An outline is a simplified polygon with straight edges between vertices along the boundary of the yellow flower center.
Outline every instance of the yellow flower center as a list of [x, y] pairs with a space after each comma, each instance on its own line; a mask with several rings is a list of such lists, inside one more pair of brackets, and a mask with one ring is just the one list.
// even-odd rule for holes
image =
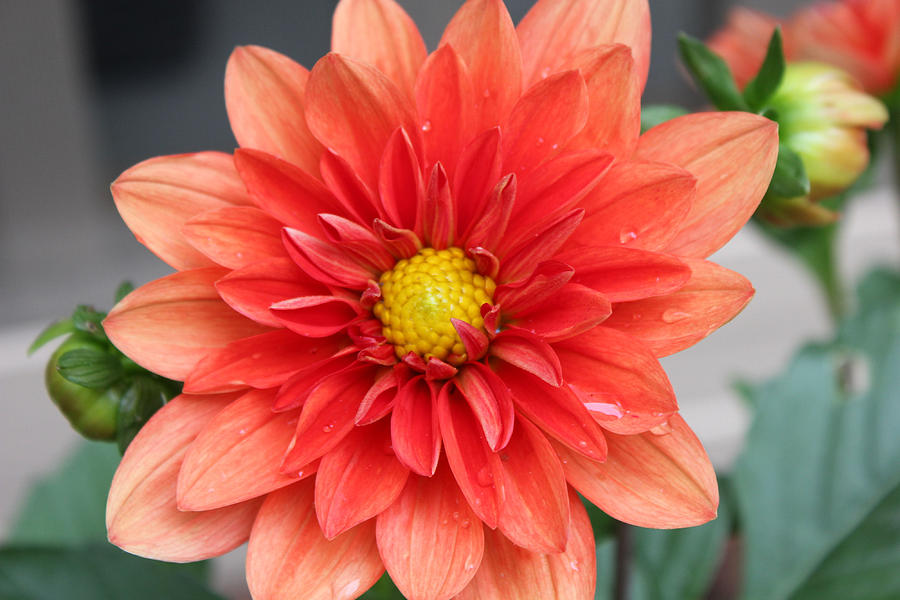
[[491, 302], [496, 285], [493, 280], [478, 273], [474, 262], [459, 248], [454, 247], [442, 250], [426, 248], [411, 258], [398, 261], [392, 269], [383, 273], [380, 278], [382, 298], [372, 309], [383, 325], [382, 332], [388, 342], [392, 343], [399, 359], [412, 351], [426, 360], [434, 357], [454, 365], [462, 364], [466, 359], [465, 348], [451, 321], [455, 318], [466, 322], [477, 328], [484, 328], [480, 310], [482, 304]]

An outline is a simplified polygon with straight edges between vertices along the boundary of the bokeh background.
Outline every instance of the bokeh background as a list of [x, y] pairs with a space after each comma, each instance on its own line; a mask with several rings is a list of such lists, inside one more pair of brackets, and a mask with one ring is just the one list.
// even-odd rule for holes
[[[117, 284], [127, 278], [139, 284], [167, 273], [169, 268], [136, 242], [115, 211], [107, 186], [122, 170], [150, 156], [210, 149], [230, 151], [235, 144], [227, 124], [222, 88], [226, 60], [234, 45], [258, 44], [274, 48], [309, 67], [328, 50], [333, 0], [269, 0], [255, 4], [238, 0], [0, 0], [0, 403], [0, 540], [32, 480], [54, 468], [79, 440], [43, 391], [42, 370], [50, 349], [27, 358], [24, 350], [48, 321], [68, 315], [75, 303], [91, 303], [108, 310]], [[738, 448], [749, 419], [730, 386], [737, 377], [755, 379], [775, 374], [802, 341], [828, 335], [828, 318], [813, 285], [801, 268], [747, 227], [715, 260], [748, 276], [758, 289], [756, 298], [738, 319], [695, 347], [665, 361], [685, 416], [704, 442], [718, 467], [728, 467]], [[654, 26], [653, 55], [644, 103], [670, 102], [698, 108], [699, 99], [677, 66], [675, 37], [680, 30], [703, 38], [722, 23], [731, 3], [724, 0], [650, 0]], [[883, 172], [847, 213], [842, 235], [841, 268], [852, 281], [872, 264], [898, 260], [898, 228]], [[431, 49], [460, 1], [399, 0], [418, 23]], [[231, 598], [245, 597], [240, 551], [217, 566], [216, 587]], [[744, 5], [785, 15], [801, 2], [747, 0]], [[531, 0], [507, 1], [514, 20], [525, 14]]]

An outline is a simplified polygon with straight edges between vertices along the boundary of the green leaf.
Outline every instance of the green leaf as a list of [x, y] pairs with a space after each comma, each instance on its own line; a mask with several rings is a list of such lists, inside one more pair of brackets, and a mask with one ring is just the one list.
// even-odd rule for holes
[[392, 581], [387, 573], [384, 573], [380, 579], [365, 593], [361, 597], [362, 600], [403, 600], [403, 596]]
[[784, 74], [786, 63], [783, 49], [781, 29], [777, 26], [771, 36], [765, 58], [755, 77], [746, 85], [743, 95], [752, 112], [760, 112], [781, 84]]
[[799, 155], [784, 144], [780, 144], [775, 170], [767, 193], [783, 198], [790, 198], [809, 195], [810, 190], [810, 183], [805, 168]]
[[754, 599], [816, 598], [822, 600], [853, 598], [900, 598], [900, 461], [900, 313], [900, 276], [880, 270], [868, 277], [861, 287], [859, 313], [843, 323], [834, 342], [804, 347], [783, 374], [753, 390], [756, 415], [733, 475], [745, 536], [745, 598]]
[[73, 322], [70, 318], [55, 322], [50, 325], [42, 331], [28, 349], [27, 352], [30, 355], [50, 341], [61, 336], [72, 333], [76, 330]]
[[130, 281], [123, 281], [118, 287], [115, 293], [114, 300], [115, 298], [115, 304], [119, 302], [135, 289], [134, 284]]
[[116, 434], [116, 440], [120, 451], [123, 455], [128, 446], [146, 422], [174, 395], [164, 382], [151, 376], [135, 375], [131, 384], [122, 397], [117, 415]]
[[690, 113], [687, 109], [680, 106], [668, 104], [660, 104], [656, 105], [648, 105], [641, 108], [641, 134], [652, 128], [660, 124], [678, 117]]
[[84, 387], [95, 389], [102, 389], [108, 387], [123, 377], [124, 371], [118, 357], [98, 349], [88, 348], [79, 348], [64, 353], [59, 357], [57, 365], [60, 375], [71, 382]]
[[85, 546], [66, 548], [13, 546], [0, 549], [0, 598], [23, 600], [115, 600], [127, 598], [131, 600], [222, 600], [181, 566], [151, 561], [127, 554], [107, 544], [90, 544]]
[[102, 326], [102, 320], [106, 317], [106, 313], [96, 311], [93, 307], [85, 305], [78, 305], [73, 313], [72, 318], [74, 325], [77, 330], [82, 331], [102, 340], [107, 339]]
[[719, 110], [728, 111], [733, 110], [748, 111], [749, 107], [737, 87], [730, 69], [724, 60], [707, 47], [703, 42], [686, 34], [681, 33], [678, 38], [680, 54], [682, 61], [698, 85], [705, 93], [708, 98]]

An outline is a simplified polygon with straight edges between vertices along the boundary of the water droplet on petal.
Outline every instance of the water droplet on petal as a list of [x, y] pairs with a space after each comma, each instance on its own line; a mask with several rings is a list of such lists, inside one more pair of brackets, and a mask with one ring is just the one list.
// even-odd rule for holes
[[242, 436], [246, 434], [246, 429], [243, 429], [243, 428], [238, 431], [239, 435], [243, 435]]
[[577, 572], [580, 571], [580, 565], [578, 561], [576, 560], [571, 560], [569, 564], [572, 570]]
[[578, 442], [579, 447], [584, 448], [586, 448], [588, 445], [587, 441], [583, 440], [582, 440]]
[[458, 511], [454, 511], [452, 514], [452, 518], [455, 520], [459, 520], [460, 514]]
[[302, 478], [304, 474], [304, 472], [305, 471], [302, 470], [298, 471], [297, 476], [298, 478]]
[[490, 97], [491, 95], [491, 93], [489, 89], [485, 89], [483, 92], [483, 97], [486, 99]]
[[690, 314], [676, 309], [669, 309], [664, 311], [661, 318], [664, 322], [669, 323], [673, 323], [684, 320], [690, 317]]
[[489, 467], [487, 465], [483, 465], [479, 470], [476, 475], [476, 480], [478, 484], [484, 487], [492, 486], [493, 481], [493, 477]]
[[427, 133], [427, 132], [431, 131], [432, 127], [432, 122], [429, 120], [425, 120], [422, 125], [421, 127], [422, 131]]
[[540, 77], [543, 79], [547, 78], [550, 74], [551, 70], [549, 66], [545, 67], [541, 70]]
[[626, 227], [621, 230], [619, 234], [619, 240], [621, 244], [625, 244], [631, 242], [637, 238], [637, 232], [632, 228]]
[[641, 313], [633, 313], [632, 316], [632, 320], [637, 321], [641, 320], [643, 316]]
[[543, 144], [544, 144], [545, 141], [543, 137], [538, 137], [536, 141], [537, 145], [539, 146]]
[[466, 529], [464, 528], [468, 528], [471, 524], [469, 519], [465, 519], [460, 523], [460, 527]]
[[324, 426], [323, 426], [322, 430], [324, 433], [328, 433], [332, 432], [334, 428], [334, 425], [335, 424], [331, 423]]
[[659, 436], [664, 435], [671, 433], [673, 429], [671, 425], [668, 421], [665, 421], [654, 427], [649, 430], [652, 434]]

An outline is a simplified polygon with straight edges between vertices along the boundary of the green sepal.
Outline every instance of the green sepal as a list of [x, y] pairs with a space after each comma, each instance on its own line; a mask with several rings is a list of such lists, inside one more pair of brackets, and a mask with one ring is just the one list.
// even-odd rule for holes
[[106, 313], [100, 312], [88, 305], [78, 305], [72, 315], [72, 320], [76, 329], [89, 334], [98, 339], [103, 340], [107, 339], [102, 326], [102, 320], [106, 317]]
[[124, 453], [128, 446], [146, 422], [164, 405], [172, 398], [180, 392], [178, 384], [155, 376], [138, 374], [133, 377], [130, 385], [121, 398], [117, 415], [116, 430], [116, 441], [120, 451]]
[[64, 335], [70, 334], [76, 331], [75, 325], [72, 319], [70, 318], [52, 323], [41, 332], [27, 350], [29, 356], [52, 340]]
[[115, 293], [115, 303], [117, 303], [124, 299], [127, 295], [131, 293], [135, 288], [134, 284], [130, 281], [123, 281], [118, 287]]
[[761, 111], [780, 85], [784, 76], [786, 64], [780, 27], [776, 27], [770, 39], [766, 55], [761, 67], [754, 78], [747, 84], [744, 90], [743, 97], [752, 112], [757, 112]]
[[791, 198], [808, 195], [810, 191], [810, 182], [801, 158], [797, 153], [784, 144], [779, 144], [779, 151], [775, 168], [767, 193], [782, 198]]
[[90, 389], [102, 389], [108, 387], [123, 377], [124, 371], [121, 363], [115, 355], [93, 348], [78, 348], [64, 353], [58, 359], [57, 368], [61, 376], [73, 383]]
[[677, 105], [665, 104], [660, 104], [656, 105], [649, 105], [641, 108], [641, 134], [652, 128], [660, 124], [678, 117], [690, 113], [687, 109]]
[[681, 32], [678, 39], [680, 53], [682, 61], [696, 82], [705, 93], [708, 98], [720, 111], [749, 111], [749, 107], [737, 86], [731, 71], [725, 61], [711, 50], [702, 41]]

